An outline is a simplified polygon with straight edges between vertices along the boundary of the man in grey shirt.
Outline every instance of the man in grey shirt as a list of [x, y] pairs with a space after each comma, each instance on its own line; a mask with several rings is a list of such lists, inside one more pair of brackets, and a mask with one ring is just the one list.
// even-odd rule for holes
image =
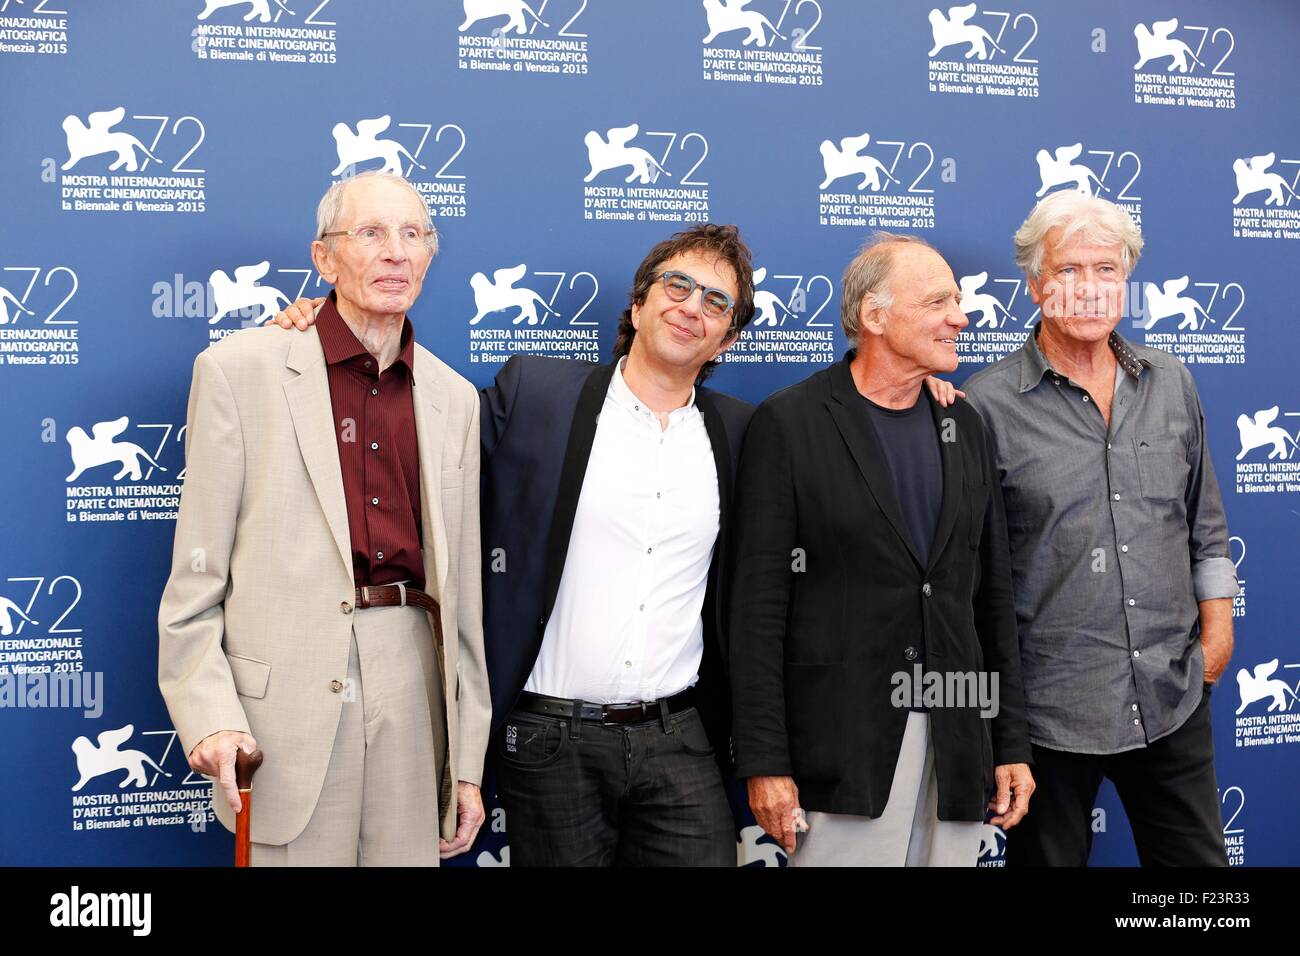
[[1085, 865], [1091, 846], [1091, 810], [1103, 776], [1113, 780], [1130, 820], [1142, 865], [1227, 865], [1214, 769], [1209, 690], [1227, 666], [1233, 646], [1231, 606], [1237, 585], [1222, 500], [1210, 458], [1202, 409], [1190, 372], [1170, 353], [1128, 343], [1115, 330], [1125, 312], [1125, 285], [1142, 249], [1142, 236], [1126, 212], [1107, 200], [1061, 191], [1041, 201], [1015, 235], [1016, 258], [1043, 319], [1019, 350], [970, 378], [964, 388], [993, 438], [1006, 509], [1036, 789], [1033, 811], [1007, 838], [1007, 865]]

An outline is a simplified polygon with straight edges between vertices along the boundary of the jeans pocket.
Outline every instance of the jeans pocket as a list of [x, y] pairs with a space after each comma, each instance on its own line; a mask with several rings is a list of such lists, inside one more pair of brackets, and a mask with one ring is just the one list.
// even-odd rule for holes
[[674, 733], [685, 752], [693, 756], [710, 757], [716, 752], [709, 739], [701, 718], [697, 710], [691, 708], [674, 717]]
[[567, 729], [561, 721], [546, 717], [515, 712], [511, 714], [501, 732], [496, 747], [498, 755], [504, 762], [517, 769], [536, 769], [548, 766], [558, 760], [567, 743]]

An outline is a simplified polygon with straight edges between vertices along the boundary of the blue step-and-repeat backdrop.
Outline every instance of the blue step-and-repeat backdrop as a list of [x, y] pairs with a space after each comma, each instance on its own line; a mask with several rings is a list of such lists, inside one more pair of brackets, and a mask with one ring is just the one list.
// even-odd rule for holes
[[[1121, 332], [1183, 358], [1199, 385], [1243, 590], [1235, 604], [1237, 652], [1213, 704], [1223, 823], [1233, 864], [1300, 864], [1295, 794], [1300, 781], [1300, 652], [1293, 607], [1300, 526], [1300, 389], [1295, 372], [1300, 261], [1300, 5], [1284, 0], [1244, 4], [1198, 0], [992, 0], [938, 9], [918, 0], [0, 0], [0, 209], [0, 443], [8, 460], [0, 564], [0, 739], [8, 772], [0, 783], [0, 861], [11, 864], [226, 864], [232, 839], [207, 811], [207, 782], [189, 771], [156, 686], [156, 616], [184, 474], [184, 416], [193, 356], [214, 340], [267, 318], [286, 301], [325, 291], [308, 258], [316, 201], [333, 178], [365, 167], [401, 170], [426, 198], [444, 238], [413, 316], [419, 340], [480, 386], [517, 350], [592, 360], [609, 354], [634, 268], [650, 245], [689, 222], [738, 222], [755, 253], [757, 316], [713, 383], [753, 402], [833, 361], [846, 347], [838, 327], [838, 275], [874, 226], [922, 234], [944, 251], [960, 280], [971, 323], [963, 336], [961, 377], [1015, 349], [1038, 317], [1012, 261], [1011, 235], [1037, 198], [1059, 188], [1091, 192], [1119, 202], [1142, 224], [1149, 244], [1130, 287], [1137, 315]], [[1136, 863], [1122, 808], [1107, 788], [1094, 814], [1094, 863]], [[507, 820], [496, 804], [467, 864], [508, 864]], [[739, 843], [748, 864], [780, 865], [783, 854], [753, 826]], [[989, 826], [980, 863], [1000, 865], [1003, 835]]]

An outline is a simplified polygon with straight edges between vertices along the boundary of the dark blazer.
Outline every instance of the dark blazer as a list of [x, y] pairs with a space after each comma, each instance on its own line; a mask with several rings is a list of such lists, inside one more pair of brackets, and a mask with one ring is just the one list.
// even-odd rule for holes
[[[615, 368], [613, 363], [596, 366], [581, 361], [516, 355], [509, 359], [490, 387], [481, 390], [482, 409], [481, 510], [485, 650], [493, 708], [493, 727], [498, 729], [516, 702], [536, 661], [547, 621], [554, 606], [565, 563], [574, 518], [603, 403]], [[712, 446], [719, 486], [720, 534], [711, 565], [703, 610], [705, 645], [698, 689], [702, 698], [699, 709], [719, 757], [729, 755], [730, 702], [727, 690], [724, 603], [720, 598], [720, 568], [726, 568], [733, 480], [741, 443], [753, 406], [701, 386], [695, 394]]]
[[928, 567], [922, 567], [911, 547], [884, 456], [848, 369], [852, 353], [842, 361], [769, 398], [754, 413], [739, 468], [733, 548], [736, 562], [729, 617], [736, 776], [793, 775], [803, 808], [878, 817], [885, 808], [909, 710], [893, 705], [891, 674], [911, 671], [922, 641], [929, 670], [999, 672], [1000, 711], [992, 721], [979, 717], [979, 707], [932, 707], [929, 720], [938, 776], [938, 815], [941, 820], [983, 821], [996, 764], [1030, 762], [1004, 510], [985, 429], [977, 413], [963, 401], [943, 410], [926, 395], [941, 436], [947, 420], [953, 441], [940, 441], [944, 494]]

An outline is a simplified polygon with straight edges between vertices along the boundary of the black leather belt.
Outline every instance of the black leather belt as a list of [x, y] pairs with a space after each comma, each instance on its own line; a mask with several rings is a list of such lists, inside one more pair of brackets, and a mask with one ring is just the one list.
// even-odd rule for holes
[[660, 701], [607, 704], [600, 704], [553, 697], [527, 692], [521, 694], [515, 709], [530, 713], [568, 719], [574, 718], [575, 704], [581, 706], [578, 715], [580, 719], [607, 724], [628, 724], [661, 719], [665, 710], [669, 715], [694, 707], [696, 697], [694, 687]]

